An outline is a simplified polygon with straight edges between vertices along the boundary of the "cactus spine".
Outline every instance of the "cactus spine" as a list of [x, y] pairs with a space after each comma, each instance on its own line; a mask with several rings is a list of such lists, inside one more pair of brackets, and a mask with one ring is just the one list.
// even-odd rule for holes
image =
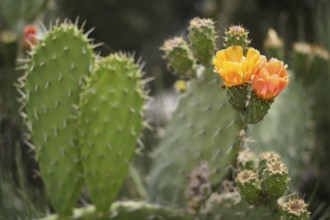
[[94, 57], [92, 49], [88, 42], [87, 37], [73, 25], [69, 24], [64, 24], [53, 28], [45, 37], [31, 52], [31, 56], [27, 64], [26, 74], [21, 85], [24, 89], [25, 95], [23, 95], [24, 106], [26, 110], [27, 122], [28, 127], [31, 133], [31, 139], [36, 149], [37, 159], [40, 165], [41, 176], [45, 184], [48, 195], [56, 211], [63, 216], [70, 215], [72, 209], [75, 205], [80, 193], [83, 181], [80, 160], [80, 156], [77, 141], [78, 134], [77, 129], [76, 111], [74, 107], [78, 105], [79, 101], [79, 95], [83, 78], [88, 76], [93, 63]]

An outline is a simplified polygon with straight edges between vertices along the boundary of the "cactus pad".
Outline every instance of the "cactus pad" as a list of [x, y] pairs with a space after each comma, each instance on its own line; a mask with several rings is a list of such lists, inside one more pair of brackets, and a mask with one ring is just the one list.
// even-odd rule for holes
[[190, 21], [189, 32], [188, 38], [191, 45], [191, 49], [194, 55], [201, 64], [205, 66], [209, 66], [212, 62], [212, 58], [215, 50], [216, 50], [216, 35], [214, 22], [210, 19], [205, 19], [195, 18]]
[[143, 126], [143, 107], [144, 103], [143, 84], [141, 78], [140, 66], [134, 63], [133, 59], [121, 54], [113, 54], [103, 59], [98, 63], [89, 80], [81, 96], [79, 120], [80, 127], [82, 162], [88, 188], [90, 196], [98, 211], [102, 212], [106, 212], [116, 196], [126, 176], [131, 157], [133, 156], [138, 139]]
[[203, 78], [196, 81], [192, 81], [186, 92], [181, 98], [178, 108], [174, 114], [173, 119], [167, 126], [165, 135], [162, 140], [159, 147], [155, 153], [149, 181], [151, 200], [163, 203], [174, 202], [183, 203], [183, 194], [185, 186], [187, 186], [188, 177], [194, 167], [199, 165], [201, 161], [207, 161], [211, 172], [216, 174], [210, 180], [212, 184], [219, 183], [226, 173], [226, 168], [232, 161], [236, 154], [232, 148], [239, 132], [239, 128], [236, 125], [234, 112], [227, 102], [225, 90], [220, 89], [217, 75], [213, 73], [211, 69], [206, 69]]
[[73, 208], [79, 196], [82, 184], [82, 178], [79, 151], [77, 147], [77, 130], [76, 111], [73, 106], [79, 104], [79, 95], [83, 78], [89, 74], [94, 58], [93, 52], [86, 36], [72, 24], [63, 24], [55, 28], [46, 34], [45, 38], [36, 45], [33, 49], [31, 57], [27, 64], [27, 70], [24, 78], [25, 82], [24, 88], [26, 95], [24, 99], [27, 118], [27, 125], [31, 133], [31, 139], [36, 148], [36, 153], [40, 166], [41, 175], [51, 202], [57, 212], [61, 215], [70, 215]]

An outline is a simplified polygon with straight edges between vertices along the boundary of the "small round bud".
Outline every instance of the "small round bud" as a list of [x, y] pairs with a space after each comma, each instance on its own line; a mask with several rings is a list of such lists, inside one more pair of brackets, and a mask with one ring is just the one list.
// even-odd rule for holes
[[233, 25], [232, 27], [231, 25], [225, 33], [224, 40], [224, 47], [227, 48], [233, 46], [242, 46], [245, 52], [247, 49], [248, 48], [251, 41], [248, 38], [248, 34], [249, 32], [243, 27], [239, 25]]
[[262, 200], [262, 192], [260, 186], [260, 182], [258, 176], [256, 172], [251, 170], [243, 170], [237, 175], [236, 180], [239, 192], [243, 200], [249, 203], [249, 204], [256, 205], [260, 204]]
[[282, 219], [285, 220], [309, 220], [310, 218], [310, 213], [307, 208], [307, 204], [301, 199], [295, 198], [296, 199], [292, 199], [287, 202], [281, 207], [282, 211]]
[[282, 196], [285, 191], [286, 191], [289, 179], [288, 174], [288, 170], [287, 166], [283, 163], [279, 161], [271, 161], [266, 164], [266, 168], [262, 171], [261, 176], [261, 185], [263, 190], [269, 201], [275, 201]]
[[249, 150], [240, 151], [237, 159], [238, 165], [241, 170], [247, 169], [250, 170], [255, 170], [256, 168], [256, 162], [257, 162], [255, 154], [251, 151]]

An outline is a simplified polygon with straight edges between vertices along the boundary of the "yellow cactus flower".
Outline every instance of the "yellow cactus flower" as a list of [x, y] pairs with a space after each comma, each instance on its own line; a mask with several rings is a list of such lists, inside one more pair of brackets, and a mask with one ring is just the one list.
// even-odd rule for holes
[[258, 67], [260, 59], [260, 55], [259, 51], [252, 48], [248, 49], [246, 57], [243, 54], [243, 48], [240, 46], [233, 46], [226, 49], [217, 52], [213, 62], [215, 66], [215, 70], [222, 78], [226, 86], [228, 87], [240, 85], [250, 81], [252, 76]]
[[260, 67], [254, 75], [253, 80], [253, 89], [257, 96], [265, 100], [271, 100], [277, 96], [287, 85], [289, 81], [286, 69], [287, 69], [287, 65], [284, 65], [282, 61], [272, 58], [271, 58], [268, 63], [266, 57], [262, 56], [261, 57]]

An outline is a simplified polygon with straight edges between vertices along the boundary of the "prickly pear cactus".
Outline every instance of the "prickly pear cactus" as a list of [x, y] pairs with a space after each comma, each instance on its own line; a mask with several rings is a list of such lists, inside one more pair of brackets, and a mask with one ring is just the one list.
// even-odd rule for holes
[[134, 153], [143, 123], [143, 111], [144, 97], [140, 66], [134, 63], [133, 58], [127, 56], [122, 54], [112, 54], [98, 62], [81, 96], [79, 121], [80, 127], [80, 141], [83, 167], [90, 196], [97, 209], [100, 213], [105, 213], [115, 198], [126, 176], [130, 160]]
[[81, 190], [82, 184], [82, 173], [80, 161], [81, 160], [77, 141], [77, 127], [76, 112], [74, 105], [78, 106], [79, 100], [79, 95], [83, 78], [89, 75], [94, 59], [93, 52], [86, 36], [72, 24], [64, 24], [59, 26], [54, 27], [36, 47], [32, 49], [31, 56], [27, 64], [26, 74], [21, 84], [24, 90], [23, 99], [27, 120], [27, 126], [31, 133], [31, 139], [35, 147], [37, 157], [40, 167], [41, 176], [44, 182], [49, 197], [53, 206], [58, 213], [63, 216], [71, 214], [71, 209], [75, 206]]
[[163, 203], [169, 203], [176, 202], [183, 204], [184, 188], [187, 184], [187, 179], [193, 168], [199, 165], [201, 161], [208, 161], [211, 172], [216, 172], [215, 179], [211, 179], [212, 184], [219, 183], [226, 173], [226, 168], [232, 161], [236, 154], [232, 149], [240, 129], [235, 123], [235, 115], [233, 110], [227, 103], [225, 90], [219, 88], [220, 79], [211, 69], [206, 69], [202, 78], [191, 82], [186, 91], [181, 97], [178, 108], [173, 116], [173, 120], [167, 125], [166, 132], [155, 155], [149, 180], [149, 191], [151, 196], [151, 200]]

